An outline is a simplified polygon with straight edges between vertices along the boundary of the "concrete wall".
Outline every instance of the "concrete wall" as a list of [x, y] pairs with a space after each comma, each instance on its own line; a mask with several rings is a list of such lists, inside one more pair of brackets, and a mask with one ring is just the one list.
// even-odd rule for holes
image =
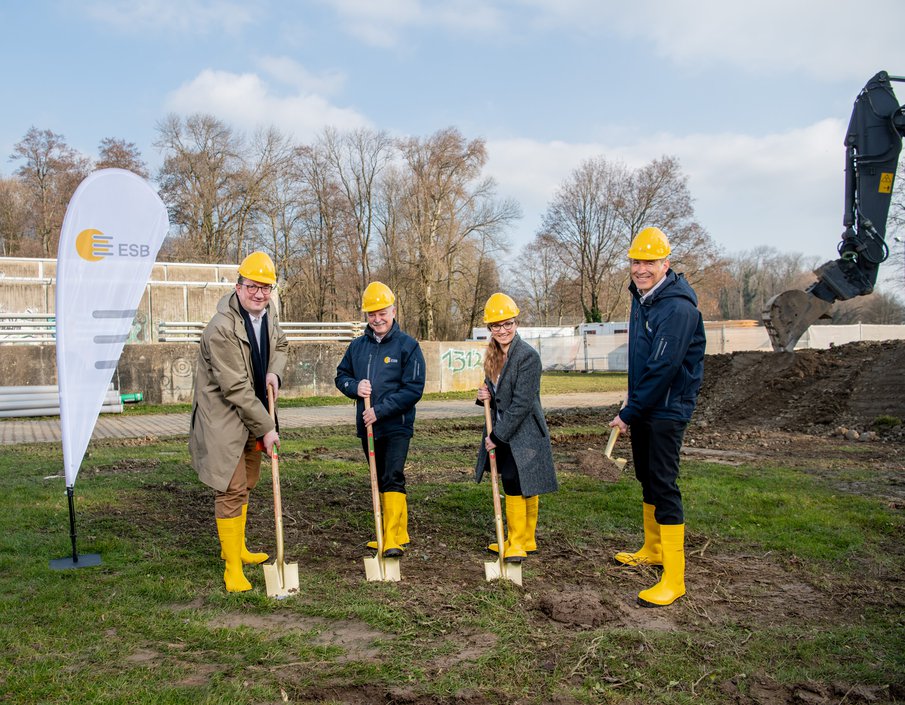
[[[188, 402], [192, 399], [198, 345], [191, 343], [126, 344], [113, 380], [120, 392], [142, 392], [147, 402], [157, 404]], [[473, 342], [425, 342], [420, 345], [425, 356], [427, 381], [425, 391], [434, 392], [476, 389], [483, 380], [483, 354], [486, 344]], [[283, 393], [291, 397], [340, 395], [333, 383], [337, 366], [346, 350], [346, 345], [339, 343], [291, 343], [288, 366], [284, 378]], [[56, 349], [54, 345], [9, 346], [2, 347], [4, 365], [0, 366], [0, 386], [43, 385], [57, 385], [56, 366]]]
[[[219, 298], [232, 290], [237, 278], [238, 265], [216, 265], [173, 263], [157, 263], [153, 267], [150, 279], [142, 296], [129, 338], [132, 343], [157, 341], [159, 322], [207, 321], [214, 315]], [[0, 257], [0, 313], [31, 313], [54, 314], [55, 308], [56, 260], [48, 259]], [[279, 307], [278, 296], [274, 301]]]

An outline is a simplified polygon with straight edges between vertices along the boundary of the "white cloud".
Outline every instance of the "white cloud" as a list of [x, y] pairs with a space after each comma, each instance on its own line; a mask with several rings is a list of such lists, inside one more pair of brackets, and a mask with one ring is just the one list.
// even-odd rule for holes
[[162, 30], [188, 34], [204, 34], [214, 32], [234, 34], [261, 16], [261, 3], [256, 0], [247, 0], [243, 2], [233, 2], [229, 0], [182, 0], [177, 3], [170, 0], [93, 0], [84, 5], [84, 11], [90, 16], [120, 30], [138, 33], [150, 30]]
[[408, 30], [421, 30], [435, 28], [445, 29], [454, 33], [467, 32], [489, 33], [498, 29], [504, 24], [503, 13], [481, 0], [448, 0], [444, 2], [432, 2], [426, 0], [334, 0], [322, 0], [345, 21], [347, 31], [369, 45], [385, 48], [393, 48], [402, 42], [401, 35]]
[[275, 94], [267, 83], [254, 73], [235, 74], [223, 71], [206, 70], [170, 94], [166, 102], [167, 109], [182, 114], [198, 112], [210, 113], [234, 125], [248, 129], [272, 125], [301, 141], [311, 141], [326, 126], [334, 126], [341, 131], [370, 126], [370, 122], [356, 110], [334, 106], [319, 94], [300, 92], [286, 96]]
[[345, 74], [339, 70], [330, 71], [320, 74], [315, 74], [307, 70], [303, 65], [288, 57], [265, 56], [257, 60], [257, 65], [271, 77], [304, 93], [312, 93], [330, 95], [340, 92], [343, 88], [346, 78]]
[[561, 183], [584, 159], [599, 156], [637, 168], [666, 154], [679, 158], [695, 203], [697, 219], [726, 251], [735, 252], [763, 245], [834, 259], [836, 243], [841, 232], [844, 151], [842, 145], [845, 124], [836, 120], [824, 120], [809, 127], [761, 136], [728, 133], [679, 137], [665, 133], [619, 144], [589, 143], [584, 144], [542, 143], [526, 139], [490, 141], [488, 173], [496, 179], [502, 195], [519, 200], [526, 215], [515, 239], [519, 245], [529, 241], [539, 226], [543, 212]]
[[905, 44], [901, 40], [901, 28], [905, 22], [905, 4], [898, 0], [875, 0], [867, 9], [859, 10], [850, 0], [765, 0], [743, 3], [720, 0], [646, 0], [642, 2], [601, 2], [597, 0], [517, 0], [495, 7], [477, 0], [451, 0], [443, 3], [426, 0], [322, 0], [343, 19], [349, 32], [375, 47], [400, 46], [403, 33], [434, 27], [456, 33], [461, 31], [523, 35], [527, 30], [589, 34], [603, 39], [613, 33], [649, 47], [666, 60], [692, 67], [712, 66], [715, 61], [741, 71], [740, 75], [794, 75], [826, 81], [863, 80], [882, 68], [894, 73], [905, 67]]
[[[845, 0], [761, 0], [755, 3], [728, 3], [722, 0], [709, 0], [691, 3], [661, 1], [635, 4], [633, 12], [626, 12], [620, 19], [620, 25], [639, 38], [649, 37], [665, 56], [682, 63], [702, 64], [722, 60], [752, 73], [779, 72], [791, 77], [800, 72], [811, 78], [826, 80], [864, 79], [882, 68], [895, 69], [889, 62], [898, 65], [905, 64], [905, 52], [902, 48], [901, 27], [905, 17], [905, 6], [898, 0], [877, 0], [868, 11], [857, 12], [855, 5]], [[864, 33], [869, 26], [869, 40], [865, 41]]]
[[832, 81], [866, 78], [882, 68], [894, 73], [905, 64], [905, 45], [901, 40], [901, 28], [905, 20], [905, 5], [899, 0], [878, 0], [863, 10], [847, 0], [765, 0], [743, 3], [720, 0], [651, 0], [633, 3], [602, 3], [595, 0], [521, 0], [523, 15], [525, 6], [533, 10], [532, 23], [537, 26], [592, 33], [615, 32], [644, 45], [652, 45], [665, 59], [690, 66], [710, 66], [717, 61], [751, 74], [780, 74], [792, 76], [799, 72], [809, 79]]

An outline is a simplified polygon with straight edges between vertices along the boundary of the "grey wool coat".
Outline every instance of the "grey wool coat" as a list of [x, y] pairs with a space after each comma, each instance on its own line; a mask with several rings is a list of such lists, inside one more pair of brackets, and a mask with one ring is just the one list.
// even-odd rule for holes
[[[535, 349], [516, 335], [508, 351], [508, 357], [495, 389], [485, 380], [492, 394], [491, 409], [494, 437], [509, 444], [516, 464], [523, 495], [527, 497], [556, 491], [558, 487], [553, 460], [551, 442], [540, 401], [541, 359]], [[485, 471], [489, 472], [488, 456], [484, 443], [487, 434], [485, 426], [475, 468], [475, 481], [480, 482]]]
[[[192, 463], [202, 483], [222, 492], [226, 491], [250, 433], [259, 438], [275, 428], [268, 411], [255, 394], [250, 344], [235, 292], [225, 296], [218, 302], [217, 311], [203, 332], [195, 372], [195, 389], [189, 441]], [[268, 306], [267, 311], [270, 354], [266, 369], [281, 378], [287, 363], [289, 344], [279, 325], [272, 307]]]

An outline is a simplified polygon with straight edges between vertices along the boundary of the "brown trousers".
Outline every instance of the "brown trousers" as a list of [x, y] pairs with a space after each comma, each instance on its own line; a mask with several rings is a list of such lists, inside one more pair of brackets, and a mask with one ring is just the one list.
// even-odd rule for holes
[[241, 515], [242, 506], [248, 503], [249, 492], [257, 485], [260, 477], [262, 451], [255, 450], [256, 438], [250, 433], [246, 444], [226, 491], [222, 492], [216, 491], [215, 502], [215, 517], [219, 519], [235, 518]]

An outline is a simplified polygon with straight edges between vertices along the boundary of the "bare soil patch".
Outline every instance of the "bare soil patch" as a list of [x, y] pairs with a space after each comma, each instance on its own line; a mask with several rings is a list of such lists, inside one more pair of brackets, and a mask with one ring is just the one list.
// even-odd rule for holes
[[[656, 581], [659, 568], [630, 568], [613, 563], [613, 553], [635, 547], [641, 532], [613, 536], [584, 547], [542, 520], [538, 538], [540, 550], [524, 564], [525, 586], [514, 591], [534, 633], [578, 632], [607, 627], [631, 630], [703, 632], [719, 624], [750, 635], [768, 627], [857, 625], [864, 610], [905, 608], [902, 578], [868, 566], [856, 580], [835, 574], [818, 574], [787, 556], [751, 553], [727, 541], [715, 541], [687, 527], [687, 596], [666, 611], [638, 608], [636, 593]], [[900, 426], [886, 426], [876, 440], [858, 444], [832, 434], [838, 425], [868, 430], [880, 416], [905, 417], [905, 341], [859, 344], [791, 354], [741, 353], [708, 357], [699, 408], [687, 432], [683, 452], [690, 458], [734, 465], [778, 462], [832, 479], [841, 469], [870, 471], [871, 482], [838, 481], [839, 491], [883, 498], [895, 509], [905, 508], [905, 433]], [[487, 589], [483, 573], [484, 547], [493, 534], [489, 520], [465, 516], [457, 533], [441, 536], [432, 520], [432, 495], [420, 506], [410, 506], [411, 546], [402, 562], [401, 606], [433, 628], [424, 637], [424, 648], [443, 648], [425, 668], [438, 674], [463, 661], [479, 659], [496, 645], [496, 636], [461, 625], [461, 595]], [[362, 559], [371, 527], [350, 525], [349, 514], [368, 513], [371, 501], [366, 486], [352, 488], [295, 477], [282, 483], [287, 560], [299, 560], [307, 571], [329, 571], [350, 587], [363, 581]], [[779, 684], [767, 673], [742, 674], [718, 685], [728, 704], [752, 704], [889, 702], [905, 696], [905, 680], [892, 686], [897, 692], [855, 683]], [[614, 407], [558, 411], [548, 415], [558, 468], [612, 483], [623, 476], [602, 453]], [[214, 626], [254, 628], [278, 635], [293, 630], [316, 633], [317, 643], [341, 648], [341, 660], [365, 662], [381, 658], [374, 642], [391, 638], [353, 620], [330, 620], [283, 612], [272, 614], [227, 613], [211, 619]], [[283, 687], [293, 702], [379, 703], [465, 705], [512, 702], [501, 694], [465, 691], [448, 698], [427, 697], [411, 688], [324, 682], [312, 687], [309, 672], [284, 673]], [[173, 516], [179, 516], [181, 540], [209, 542], [211, 556], [217, 555], [211, 495], [203, 486], [170, 482], [141, 489], [154, 497], [122, 512], [140, 512], [144, 531], [154, 531], [154, 522], [171, 528]], [[250, 509], [249, 545], [266, 549], [272, 545], [273, 509], [263, 499]], [[410, 482], [471, 482], [471, 466], [421, 467], [415, 459]], [[364, 461], [357, 446], [345, 453], [316, 448], [283, 461], [339, 457]], [[539, 667], [555, 669], [564, 655], [539, 648]], [[600, 434], [571, 435], [559, 429], [582, 423], [599, 426]], [[615, 455], [631, 459], [629, 440], [621, 437]], [[905, 548], [899, 542], [888, 549], [905, 560]], [[131, 467], [104, 468], [107, 472], [133, 471]], [[632, 473], [631, 462], [621, 473]]]

